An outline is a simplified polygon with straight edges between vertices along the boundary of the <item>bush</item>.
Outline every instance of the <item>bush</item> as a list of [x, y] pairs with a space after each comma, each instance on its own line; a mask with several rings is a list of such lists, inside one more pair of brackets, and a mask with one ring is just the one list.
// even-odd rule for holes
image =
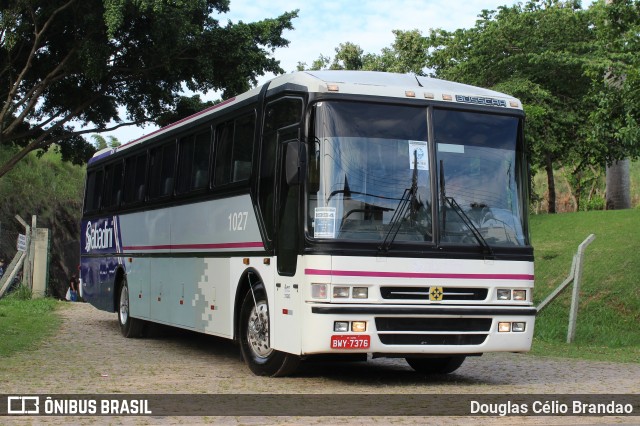
[[605, 210], [606, 202], [605, 198], [604, 198], [600, 196], [594, 196], [589, 200], [585, 200], [584, 203], [584, 208], [586, 211], [599, 210]]
[[21, 283], [17, 286], [17, 287], [11, 294], [11, 296], [17, 300], [30, 300], [32, 297], [32, 290], [27, 286]]

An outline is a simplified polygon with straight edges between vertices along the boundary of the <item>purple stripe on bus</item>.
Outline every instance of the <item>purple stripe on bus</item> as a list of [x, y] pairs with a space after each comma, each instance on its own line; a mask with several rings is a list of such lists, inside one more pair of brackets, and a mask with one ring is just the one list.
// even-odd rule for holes
[[240, 242], [236, 243], [205, 244], [176, 244], [154, 245], [123, 246], [123, 250], [132, 250], [136, 251], [149, 250], [174, 250], [197, 249], [220, 249], [243, 248], [262, 248], [264, 247], [262, 242]]

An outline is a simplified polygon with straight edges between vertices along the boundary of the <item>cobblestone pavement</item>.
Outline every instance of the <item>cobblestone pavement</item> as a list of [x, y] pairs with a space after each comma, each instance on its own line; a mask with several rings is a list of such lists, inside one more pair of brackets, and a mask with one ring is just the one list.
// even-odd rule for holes
[[[87, 304], [65, 304], [60, 311], [64, 321], [57, 335], [36, 350], [11, 357], [0, 363], [0, 393], [23, 394], [177, 394], [343, 394], [347, 395], [392, 394], [425, 394], [425, 399], [434, 394], [498, 394], [506, 397], [523, 394], [640, 394], [640, 364], [627, 364], [535, 357], [524, 354], [486, 354], [481, 357], [468, 358], [459, 370], [447, 376], [427, 377], [417, 374], [401, 359], [377, 359], [362, 363], [305, 363], [294, 377], [280, 378], [266, 378], [253, 376], [241, 360], [238, 349], [231, 341], [167, 328], [155, 328], [146, 339], [124, 339], [119, 332], [116, 315], [100, 311]], [[8, 421], [18, 424], [64, 424], [71, 423], [94, 424], [361, 424], [500, 424], [640, 424], [639, 415], [632, 417], [543, 417], [539, 416], [495, 417], [329, 417], [232, 417], [102, 417], [66, 418], [62, 417], [0, 418], [0, 424]]]

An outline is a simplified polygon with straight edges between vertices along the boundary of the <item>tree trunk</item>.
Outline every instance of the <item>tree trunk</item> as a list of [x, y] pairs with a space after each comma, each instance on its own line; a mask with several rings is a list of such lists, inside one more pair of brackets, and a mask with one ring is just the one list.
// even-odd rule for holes
[[630, 175], [629, 171], [630, 161], [628, 158], [614, 163], [606, 169], [606, 209], [609, 210], [626, 209], [631, 208], [630, 183]]
[[547, 174], [548, 190], [548, 213], [556, 213], [556, 194], [554, 177], [553, 172], [553, 162], [549, 154], [545, 158], [545, 169]]

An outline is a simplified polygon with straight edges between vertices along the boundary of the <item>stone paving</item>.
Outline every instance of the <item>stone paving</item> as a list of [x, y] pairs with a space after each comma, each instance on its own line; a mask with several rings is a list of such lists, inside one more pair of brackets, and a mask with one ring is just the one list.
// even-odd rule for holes
[[[100, 311], [87, 304], [70, 303], [60, 310], [64, 320], [58, 335], [36, 350], [11, 357], [0, 364], [0, 393], [23, 394], [270, 394], [345, 394], [346, 399], [350, 395], [400, 394], [421, 395], [494, 394], [509, 396], [525, 394], [640, 394], [640, 363], [613, 363], [538, 357], [525, 354], [490, 354], [469, 358], [454, 374], [429, 378], [415, 373], [402, 359], [377, 359], [362, 363], [306, 363], [294, 377], [280, 378], [266, 378], [253, 376], [241, 360], [237, 346], [227, 340], [155, 326], [145, 339], [125, 339], [120, 335], [116, 315]], [[640, 424], [640, 413], [632, 417], [543, 417], [537, 416], [499, 417], [417, 417], [411, 416], [341, 417], [248, 417], [90, 417], [76, 418], [62, 417], [0, 418], [0, 423], [31, 424], [293, 424], [478, 424]]]

